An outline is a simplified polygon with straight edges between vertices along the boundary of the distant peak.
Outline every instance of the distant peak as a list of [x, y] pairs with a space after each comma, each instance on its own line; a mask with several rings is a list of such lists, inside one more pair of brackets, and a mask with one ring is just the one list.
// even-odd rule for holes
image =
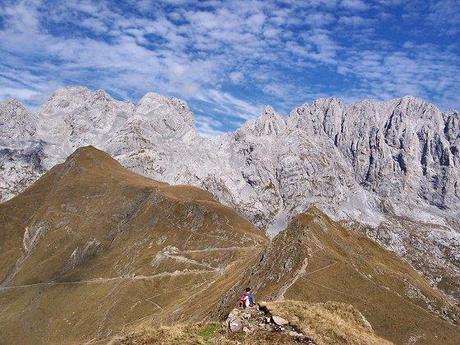
[[398, 99], [397, 99], [400, 103], [401, 104], [405, 105], [422, 106], [434, 106], [423, 99], [421, 98], [409, 95], [404, 95], [406, 96], [401, 97]]
[[426, 101], [421, 98], [415, 96], [409, 95], [405, 95], [401, 97], [400, 98], [400, 99], [408, 102], [414, 102], [419, 103], [421, 102], [426, 103]]
[[139, 100], [138, 105], [140, 105], [147, 102], [156, 101], [160, 102], [162, 101], [166, 101], [167, 99], [167, 98], [161, 95], [154, 92], [148, 92]]
[[261, 115], [262, 116], [275, 116], [276, 114], [274, 110], [270, 105], [266, 105], [263, 109]]
[[35, 134], [38, 120], [36, 115], [28, 110], [21, 102], [15, 99], [8, 99], [0, 102], [0, 139], [17, 140], [21, 140], [29, 138]]
[[283, 132], [286, 128], [286, 123], [283, 117], [276, 113], [271, 106], [265, 106], [262, 111], [259, 117], [254, 119], [248, 120], [239, 132], [243, 132], [250, 133], [257, 136], [270, 135], [277, 135]]
[[190, 109], [185, 101], [174, 97], [169, 97], [163, 96], [154, 92], [148, 92], [139, 100], [138, 105], [138, 111], [146, 113], [151, 109], [155, 109], [162, 105], [172, 107], [181, 112], [190, 112]]
[[193, 136], [196, 135], [195, 124], [193, 115], [185, 101], [172, 97], [165, 97], [153, 92], [149, 92], [142, 97], [138, 103], [135, 112], [138, 121], [140, 117], [156, 132], [161, 135], [168, 136], [172, 135], [176, 137], [179, 136], [183, 136], [189, 133]]
[[101, 98], [109, 100], [114, 99], [104, 90], [100, 89], [96, 90], [92, 90], [84, 86], [64, 86], [64, 87], [57, 89], [51, 96], [49, 100], [73, 97], [88, 99], [92, 98], [101, 99]]
[[336, 97], [326, 97], [324, 98], [320, 98], [316, 100], [312, 103], [313, 106], [317, 106], [322, 107], [326, 106], [328, 107], [332, 105], [343, 106], [343, 101]]
[[18, 108], [23, 109], [27, 111], [27, 109], [19, 100], [10, 98], [12, 99], [8, 99], [0, 101], [0, 107], [3, 108], [16, 109]]
[[84, 94], [89, 93], [92, 91], [88, 88], [83, 86], [65, 86], [58, 89], [53, 93], [51, 97], [56, 97], [60, 96], [64, 94]]
[[383, 103], [395, 109], [399, 109], [403, 113], [405, 117], [410, 117], [431, 119], [432, 117], [436, 117], [439, 122], [442, 118], [441, 111], [438, 107], [431, 103], [421, 98], [407, 95], [405, 96], [388, 101]]

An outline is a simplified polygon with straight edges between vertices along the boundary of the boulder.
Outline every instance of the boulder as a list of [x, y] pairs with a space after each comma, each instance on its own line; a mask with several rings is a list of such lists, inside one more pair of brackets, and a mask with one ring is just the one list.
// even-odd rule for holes
[[279, 316], [273, 315], [272, 314], [272, 319], [273, 323], [274, 323], [279, 326], [285, 326], [289, 324], [289, 321]]
[[231, 332], [238, 332], [242, 330], [243, 329], [243, 325], [240, 319], [230, 319], [228, 322], [228, 327]]

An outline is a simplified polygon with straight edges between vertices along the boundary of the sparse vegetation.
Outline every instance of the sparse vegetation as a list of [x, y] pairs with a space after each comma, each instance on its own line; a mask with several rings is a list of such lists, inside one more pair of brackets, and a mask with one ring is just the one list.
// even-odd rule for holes
[[206, 323], [202, 324], [182, 325], [170, 327], [163, 327], [158, 329], [152, 328], [144, 328], [141, 330], [133, 331], [123, 336], [114, 338], [107, 343], [107, 345], [269, 345], [273, 344], [282, 345], [290, 345], [295, 344], [290, 338], [284, 335], [267, 331], [259, 330], [247, 336], [243, 333], [229, 334], [221, 324], [215, 323]]
[[[296, 301], [268, 302], [267, 307], [273, 315], [279, 315], [288, 320], [318, 345], [391, 345], [392, 343], [375, 335], [370, 325], [360, 312], [351, 306], [341, 303], [308, 303]], [[221, 324], [214, 323], [185, 325], [157, 329], [145, 327], [140, 330], [133, 331], [123, 336], [110, 341], [108, 345], [148, 345], [152, 344], [171, 345], [181, 344], [186, 345], [234, 345], [239, 344], [250, 345], [299, 344], [294, 338], [290, 337], [284, 332], [271, 331], [261, 328], [257, 328], [248, 335], [243, 332], [231, 333]]]
[[273, 314], [280, 315], [286, 319], [293, 320], [298, 326], [301, 331], [311, 337], [319, 345], [358, 345], [363, 344], [374, 345], [384, 345], [393, 343], [376, 336], [370, 324], [361, 313], [352, 306], [342, 303], [331, 302], [323, 303], [308, 303], [296, 301], [283, 301], [281, 302], [272, 302], [267, 305]]

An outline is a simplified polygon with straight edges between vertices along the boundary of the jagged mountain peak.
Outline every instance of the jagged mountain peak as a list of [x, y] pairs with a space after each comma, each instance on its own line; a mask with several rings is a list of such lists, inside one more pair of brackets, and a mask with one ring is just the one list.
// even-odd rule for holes
[[185, 101], [172, 97], [165, 97], [153, 92], [149, 92], [140, 99], [135, 111], [135, 115], [145, 117], [155, 127], [155, 131], [160, 135], [175, 134], [183, 135], [187, 132], [191, 131], [195, 131], [195, 126], [194, 117], [187, 104]]
[[138, 105], [141, 105], [151, 103], [168, 103], [170, 99], [171, 100], [176, 98], [172, 97], [169, 97], [161, 95], [155, 92], [149, 91], [143, 96], [141, 98], [138, 103]]
[[389, 106], [391, 111], [397, 111], [401, 113], [404, 117], [418, 119], [427, 119], [432, 120], [433, 118], [438, 121], [441, 120], [441, 112], [439, 108], [423, 99], [415, 96], [405, 95], [405, 96], [388, 101], [380, 102], [383, 106]]
[[248, 134], [253, 135], [258, 137], [262, 136], [279, 135], [285, 132], [287, 127], [285, 118], [277, 113], [275, 111], [271, 106], [268, 105], [263, 108], [261, 113], [259, 117], [252, 119], [248, 120], [238, 131], [237, 129], [237, 134]]
[[416, 105], [421, 106], [434, 106], [434, 105], [419, 97], [410, 95], [405, 95], [403, 96], [395, 99], [397, 100], [404, 104]]
[[275, 111], [273, 107], [269, 105], [267, 105], [262, 109], [261, 116], [262, 117], [266, 116], [270, 117], [275, 116]]
[[27, 108], [18, 100], [13, 98], [8, 98], [10, 99], [0, 100], [0, 110], [6, 109], [9, 108], [14, 109], [18, 108], [25, 109]]
[[[429, 237], [416, 233], [400, 233], [395, 226], [384, 240], [391, 249], [403, 254], [414, 246], [419, 251], [410, 257], [414, 262], [426, 257], [427, 250], [434, 251], [443, 243], [453, 244], [454, 255], [458, 255], [455, 233], [458, 227], [460, 196], [460, 123], [457, 112], [442, 113], [435, 107], [414, 97], [405, 97], [389, 101], [364, 100], [348, 106], [335, 97], [323, 98], [295, 109], [286, 118], [266, 107], [259, 117], [248, 121], [235, 132], [210, 139], [199, 137], [195, 131], [193, 116], [185, 102], [153, 93], [146, 94], [137, 104], [112, 100], [105, 93], [78, 87], [59, 90], [53, 99], [57, 105], [53, 116], [43, 116], [47, 125], [34, 138], [43, 142], [39, 149], [25, 150], [26, 144], [16, 144], [20, 149], [13, 152], [9, 148], [17, 141], [7, 137], [8, 150], [0, 151], [0, 167], [5, 172], [0, 179], [0, 193], [6, 199], [27, 186], [47, 169], [60, 162], [78, 147], [92, 144], [110, 153], [124, 166], [144, 175], [173, 184], [191, 184], [205, 188], [222, 202], [236, 209], [258, 226], [274, 234], [281, 230], [291, 218], [315, 204], [334, 218], [368, 224], [374, 229], [384, 222], [394, 222], [394, 217], [405, 217], [418, 222], [434, 224]], [[441, 252], [428, 267], [444, 265], [452, 254]], [[452, 264], [448, 269], [453, 282], [460, 281], [460, 268]], [[440, 236], [435, 226], [448, 227]], [[69, 101], [69, 106], [61, 107], [58, 100]], [[427, 272], [431, 278], [438, 273], [434, 270]], [[411, 235], [421, 241], [414, 244]]]
[[94, 91], [82, 86], [67, 86], [56, 91], [40, 109], [38, 113], [40, 121], [39, 131], [41, 136], [49, 142], [58, 144], [64, 154], [69, 154], [78, 147], [90, 144], [99, 144], [108, 139], [108, 136], [117, 131], [134, 112], [134, 104], [116, 100], [103, 90], [98, 90]]
[[15, 99], [8, 99], [0, 102], [0, 141], [7, 140], [23, 140], [28, 139], [34, 135], [36, 131], [37, 118], [35, 114], [31, 112], [19, 101]]
[[132, 102], [127, 102], [115, 100], [112, 96], [105, 91], [100, 89], [95, 91], [83, 86], [67, 86], [59, 89], [54, 92], [47, 101], [40, 109], [40, 113], [46, 116], [51, 116], [57, 112], [63, 112], [68, 113], [78, 109], [84, 116], [84, 110], [90, 111], [90, 107], [95, 107], [101, 110], [108, 110], [115, 107], [133, 107]]
[[[90, 99], [95, 92], [86, 87], [82, 86], [64, 86], [54, 91], [48, 99], [43, 106], [44, 107], [52, 105], [56, 106], [60, 106], [64, 108], [68, 106], [71, 102], [75, 103]], [[68, 103], [67, 105], [66, 100]]]
[[298, 129], [309, 134], [314, 135], [325, 133], [329, 136], [335, 135], [342, 121], [343, 115], [346, 109], [345, 104], [339, 99], [335, 97], [330, 97], [326, 98], [321, 98], [309, 104], [304, 104], [296, 108], [289, 114], [288, 119], [289, 127]]
[[174, 108], [179, 111], [185, 111], [190, 112], [188, 105], [185, 101], [174, 97], [168, 97], [152, 92], [148, 92], [140, 99], [137, 105], [138, 109], [137, 111], [141, 113], [146, 113], [159, 106], [164, 105]]
[[330, 97], [326, 97], [320, 98], [312, 102], [310, 106], [312, 107], [316, 107], [324, 109], [326, 108], [335, 107], [343, 107], [345, 106], [342, 100], [337, 97], [331, 96]]
[[60, 98], [72, 95], [74, 96], [81, 95], [88, 97], [93, 97], [102, 98], [113, 99], [111, 95], [102, 89], [98, 89], [94, 90], [82, 85], [68, 85], [58, 88], [50, 97], [50, 99], [56, 98]]

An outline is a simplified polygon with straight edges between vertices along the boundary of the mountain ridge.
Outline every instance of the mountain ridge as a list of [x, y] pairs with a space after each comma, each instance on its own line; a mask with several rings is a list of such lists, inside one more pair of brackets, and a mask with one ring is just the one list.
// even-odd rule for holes
[[[2, 343], [32, 344], [102, 342], [121, 332], [142, 327], [157, 329], [163, 325], [191, 324], [208, 321], [218, 322], [224, 319], [237, 303], [242, 289], [251, 285], [258, 300], [285, 301], [282, 305], [304, 308], [307, 300], [334, 314], [335, 300], [344, 308], [353, 311], [352, 304], [371, 322], [376, 335], [403, 345], [416, 336], [428, 344], [455, 344], [459, 333], [458, 322], [460, 310], [438, 290], [432, 287], [409, 265], [395, 254], [387, 251], [365, 236], [353, 232], [332, 220], [318, 208], [312, 207], [294, 218], [271, 242], [266, 235], [232, 209], [219, 203], [209, 192], [192, 186], [166, 184], [129, 171], [106, 153], [89, 146], [78, 149], [63, 162], [49, 170], [29, 188], [0, 206], [0, 294]], [[329, 320], [328, 329], [339, 329], [334, 320]]]
[[[297, 107], [286, 117], [278, 115], [268, 106], [260, 117], [249, 121], [236, 131], [211, 138], [203, 138], [197, 133], [192, 114], [185, 102], [153, 94], [137, 104], [113, 100], [107, 93], [78, 87], [59, 90], [40, 110], [37, 134], [27, 141], [1, 137], [0, 166], [0, 192], [3, 200], [16, 194], [80, 146], [91, 144], [108, 152], [129, 169], [152, 178], [174, 184], [190, 184], [206, 189], [220, 201], [236, 210], [273, 236], [287, 226], [289, 221], [314, 203], [334, 219], [363, 224], [367, 235], [405, 258], [425, 275], [435, 285], [443, 286], [442, 276], [453, 283], [446, 292], [460, 301], [460, 265], [457, 259], [460, 255], [460, 116], [458, 112], [443, 112], [423, 100], [410, 96], [388, 101], [371, 102], [367, 100], [348, 105], [333, 97], [318, 100], [310, 104]], [[2, 116], [14, 122], [17, 115], [0, 110]], [[421, 233], [417, 228], [427, 228]], [[408, 226], [406, 218], [413, 222]]]

